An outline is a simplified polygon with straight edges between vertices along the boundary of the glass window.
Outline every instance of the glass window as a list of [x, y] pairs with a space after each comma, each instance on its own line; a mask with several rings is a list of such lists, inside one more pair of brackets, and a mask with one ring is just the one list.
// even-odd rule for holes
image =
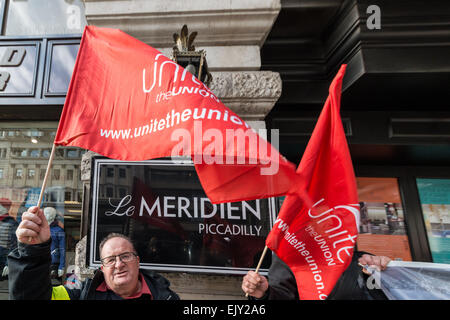
[[114, 168], [107, 168], [107, 177], [114, 177]]
[[110, 198], [114, 196], [114, 189], [111, 187], [107, 187], [106, 190], [106, 197]]
[[82, 33], [86, 22], [84, 14], [84, 6], [81, 0], [73, 0], [69, 1], [63, 0], [41, 0], [25, 1], [9, 0], [8, 11], [5, 18], [5, 35], [11, 35], [15, 36], [22, 35], [37, 35], [60, 34], [77, 34]]
[[45, 158], [49, 158], [50, 156], [51, 150], [49, 149], [46, 149], [42, 150], [42, 157]]
[[[0, 44], [0, 65], [2, 66], [1, 75], [4, 81], [2, 86], [0, 86], [0, 95], [12, 95], [16, 94], [21, 95], [30, 95], [34, 93], [34, 83], [37, 60], [37, 49], [35, 45], [14, 45]], [[15, 135], [15, 131], [10, 131], [8, 135], [10, 136]]]
[[60, 159], [64, 159], [64, 149], [62, 148], [57, 148], [55, 151], [55, 158]]
[[76, 149], [69, 149], [68, 148], [67, 153], [68, 158], [77, 158], [79, 157], [78, 152], [78, 150]]
[[39, 177], [42, 181], [45, 177], [46, 170], [44, 169], [40, 169], [40, 175]]
[[68, 169], [66, 172], [66, 179], [69, 180], [73, 180], [73, 171], [72, 169]]
[[16, 170], [16, 175], [15, 173], [16, 178], [22, 178], [23, 174], [23, 169], [19, 168], [17, 169]]
[[53, 173], [53, 178], [56, 180], [60, 180], [60, 169], [52, 169]]
[[366, 251], [373, 254], [387, 256], [394, 259], [401, 259], [405, 261], [412, 261], [408, 238], [406, 232], [405, 218], [398, 186], [397, 178], [375, 178], [357, 177], [358, 196], [360, 203], [360, 233], [357, 240], [358, 250], [362, 251]]
[[450, 179], [416, 179], [417, 185], [422, 208], [423, 215], [426, 227], [429, 245], [431, 251], [433, 262], [438, 263], [450, 263]]
[[52, 47], [52, 58], [50, 68], [48, 91], [50, 93], [63, 93], [67, 92], [74, 66], [79, 46], [79, 44], [54, 44]]
[[31, 149], [30, 152], [30, 157], [35, 158], [41, 157], [40, 156], [40, 150], [38, 149]]
[[122, 200], [127, 194], [127, 189], [125, 188], [119, 188], [119, 196]]
[[[34, 157], [42, 150], [49, 150], [52, 146], [57, 126], [56, 122], [39, 123], [25, 122], [8, 122], [0, 121], [0, 132], [5, 132], [0, 139], [0, 150], [6, 150], [11, 157], [0, 157], [0, 242], [6, 239], [12, 238], [24, 212], [30, 207], [36, 205], [39, 197], [48, 159], [42, 160]], [[82, 193], [82, 184], [80, 180], [75, 179], [69, 183], [70, 188], [60, 180], [49, 179], [44, 195], [43, 207], [54, 207], [57, 211], [58, 223], [65, 231], [67, 247], [65, 246], [67, 261], [75, 255], [75, 245], [80, 239], [81, 203], [81, 196], [73, 197]], [[54, 159], [53, 167], [58, 171], [64, 165], [74, 171], [78, 171], [81, 163], [81, 157]], [[15, 248], [16, 243], [4, 241], [0, 246], [0, 264], [4, 262], [8, 253]], [[7, 297], [8, 280], [2, 277], [0, 281], [0, 300], [5, 292]], [[30, 140], [31, 134], [38, 137], [38, 142], [34, 143]], [[3, 271], [4, 263], [0, 268], [0, 276]], [[57, 150], [65, 150], [58, 146]], [[38, 174], [40, 179], [35, 179]], [[65, 265], [66, 269], [70, 262]]]

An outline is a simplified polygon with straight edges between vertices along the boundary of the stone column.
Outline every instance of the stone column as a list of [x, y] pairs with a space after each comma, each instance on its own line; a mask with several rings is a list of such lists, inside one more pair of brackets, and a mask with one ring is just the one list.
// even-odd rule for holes
[[[198, 34], [194, 42], [196, 50], [205, 50], [209, 69], [213, 78], [210, 88], [223, 103], [241, 117], [254, 129], [266, 129], [264, 119], [281, 95], [281, 80], [279, 74], [269, 71], [260, 71], [261, 63], [260, 50], [277, 17], [281, 7], [280, 0], [250, 0], [234, 1], [212, 0], [169, 1], [165, 0], [85, 0], [85, 13], [88, 24], [101, 27], [118, 28], [159, 50], [170, 58], [174, 44], [172, 35], [179, 32], [185, 23], [188, 27], [190, 33], [197, 30]], [[240, 287], [242, 276], [207, 275], [184, 273], [163, 273], [171, 282], [174, 290], [184, 299], [245, 299]], [[87, 153], [83, 158], [83, 169], [84, 183], [89, 184], [90, 174], [86, 174], [92, 153]], [[89, 273], [80, 265], [80, 275], [85, 275]], [[77, 248], [77, 254], [83, 254], [83, 250]], [[85, 243], [80, 242], [80, 247], [85, 247]]]

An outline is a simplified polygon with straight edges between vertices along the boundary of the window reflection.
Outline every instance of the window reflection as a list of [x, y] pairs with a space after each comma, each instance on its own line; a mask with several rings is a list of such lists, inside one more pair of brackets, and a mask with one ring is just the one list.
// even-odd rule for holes
[[428, 239], [430, 249], [434, 263], [450, 263], [450, 179], [426, 179], [422, 178], [417, 180], [417, 185], [421, 203]]
[[[14, 67], [6, 67], [3, 64], [2, 72], [7, 72], [9, 76], [6, 84], [0, 90], [0, 95], [11, 95], [15, 94], [24, 95], [29, 95], [34, 93], [34, 81], [35, 75], [37, 50], [36, 45], [12, 45], [2, 44], [0, 47], [0, 56], [3, 59], [13, 59], [15, 52], [21, 49], [21, 58], [12, 65]], [[17, 133], [13, 131], [9, 131], [8, 136], [12, 137], [16, 136]]]
[[9, 1], [7, 13], [5, 16], [5, 35], [35, 35], [58, 34], [77, 34], [82, 32], [86, 24], [86, 20], [84, 14], [84, 6], [81, 0], [73, 0], [69, 1], [63, 0], [35, 0], [33, 1]]
[[[37, 204], [46, 170], [57, 126], [57, 122], [46, 128], [34, 127], [30, 128], [30, 123], [0, 123], [0, 239], [15, 238], [15, 229], [20, 222], [22, 214], [30, 207]], [[81, 157], [85, 150], [74, 148], [57, 147], [58, 157], [55, 157], [43, 199], [42, 207], [53, 207], [58, 213], [58, 226], [64, 229], [66, 240], [66, 267], [74, 263], [75, 245], [80, 238], [81, 205], [82, 185], [80, 179], [80, 169]], [[0, 274], [5, 265], [7, 253], [15, 247], [14, 243], [4, 243], [5, 245], [0, 253]]]
[[397, 179], [395, 178], [383, 178], [357, 177], [358, 195], [360, 203], [360, 228], [357, 243], [359, 251], [366, 251], [378, 255], [388, 256], [394, 259], [401, 259], [407, 261], [412, 260], [406, 229], [405, 219]]
[[54, 44], [52, 47], [52, 58], [50, 68], [48, 91], [50, 93], [63, 93], [67, 92], [74, 66], [79, 46], [79, 44]]

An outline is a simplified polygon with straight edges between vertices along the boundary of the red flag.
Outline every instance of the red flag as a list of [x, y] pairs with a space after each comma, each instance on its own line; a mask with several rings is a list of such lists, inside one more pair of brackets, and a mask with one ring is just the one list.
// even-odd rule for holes
[[305, 179], [303, 183], [297, 186], [299, 191], [306, 189], [307, 196], [313, 201], [312, 207], [307, 205], [296, 195], [288, 195], [283, 204], [277, 219], [266, 241], [267, 246], [277, 254], [292, 270], [296, 278], [300, 299], [325, 299], [332, 289], [340, 276], [350, 263], [358, 231], [359, 215], [356, 181], [349, 151], [339, 112], [342, 81], [347, 65], [343, 65], [330, 86], [328, 97], [298, 168], [297, 172], [301, 172]]
[[76, 146], [91, 150], [110, 158], [135, 161], [180, 155], [191, 156], [205, 192], [213, 203], [237, 201], [281, 195], [289, 190], [295, 175], [295, 167], [278, 153], [270, 144], [249, 128], [247, 124], [219, 101], [212, 91], [191, 74], [155, 49], [119, 30], [87, 26], [84, 31], [55, 140], [55, 145]]

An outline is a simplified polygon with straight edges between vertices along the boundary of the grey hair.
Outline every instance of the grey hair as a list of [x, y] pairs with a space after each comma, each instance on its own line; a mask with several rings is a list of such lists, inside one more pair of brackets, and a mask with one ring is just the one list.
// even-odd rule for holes
[[99, 246], [100, 254], [101, 255], [102, 250], [104, 246], [107, 241], [113, 238], [120, 238], [124, 239], [129, 242], [132, 246], [135, 253], [136, 253], [136, 249], [135, 248], [132, 240], [127, 236], [123, 234], [119, 233], [111, 233], [106, 236], [106, 237], [102, 239]]

